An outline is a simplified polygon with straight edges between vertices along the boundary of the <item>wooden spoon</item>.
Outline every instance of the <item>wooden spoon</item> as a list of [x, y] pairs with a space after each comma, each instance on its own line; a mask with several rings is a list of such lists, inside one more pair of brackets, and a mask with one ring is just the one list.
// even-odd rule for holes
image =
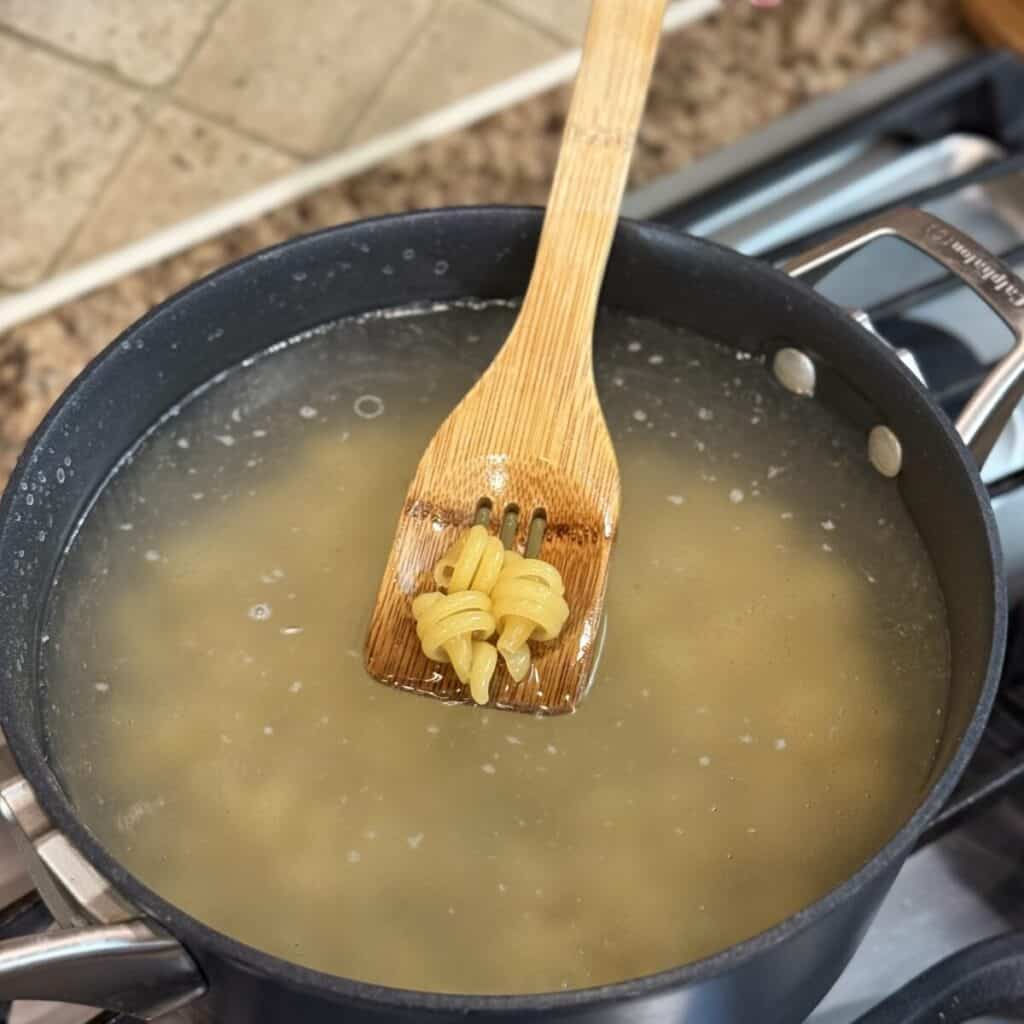
[[571, 615], [556, 642], [534, 646], [533, 669], [518, 685], [500, 665], [490, 686], [495, 706], [529, 712], [571, 712], [588, 688], [598, 641], [610, 554], [619, 516], [620, 482], [615, 454], [595, 389], [592, 364], [592, 334], [599, 294], [658, 43], [665, 0], [594, 0], [532, 276], [515, 326], [490, 366], [441, 426], [424, 452], [406, 497], [371, 622], [366, 649], [367, 671], [382, 682], [448, 700], [469, 701], [469, 694], [449, 667], [430, 662], [422, 655], [411, 610], [411, 598], [434, 587], [431, 572], [439, 557], [488, 508], [495, 525], [516, 518], [515, 536], [519, 545], [546, 520], [541, 556], [560, 570]]

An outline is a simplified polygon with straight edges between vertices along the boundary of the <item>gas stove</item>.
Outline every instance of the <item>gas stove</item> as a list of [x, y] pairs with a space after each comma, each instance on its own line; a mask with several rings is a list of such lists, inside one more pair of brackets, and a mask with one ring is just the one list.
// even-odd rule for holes
[[[846, 91], [809, 106], [736, 145], [628, 196], [626, 214], [658, 220], [777, 264], [844, 227], [884, 208], [907, 204], [923, 207], [962, 228], [1017, 269], [1024, 272], [1024, 102], [1024, 62], [1006, 55], [969, 52], [955, 43], [927, 49]], [[850, 966], [810, 1019], [811, 1024], [848, 1024], [934, 965], [982, 940], [1024, 928], [1024, 784], [1024, 671], [1024, 406], [1013, 417], [984, 471], [998, 519], [1012, 603], [1011, 638], [1001, 694], [981, 746], [958, 791], [910, 858]], [[837, 267], [818, 287], [895, 348], [953, 418], [1010, 342], [1004, 327], [935, 263], [898, 242], [884, 239]], [[1016, 974], [1024, 962], [1024, 937], [1010, 937], [995, 957], [975, 954], [942, 965], [913, 988], [904, 988], [884, 1021], [961, 1020], [959, 1015], [920, 1016], [927, 995], [970, 975], [980, 985], [994, 968]], [[0, 837], [0, 938], [46, 922], [46, 916], [5, 832]], [[127, 1019], [88, 1009], [16, 1003], [8, 1018], [18, 1024], [127, 1024]]]

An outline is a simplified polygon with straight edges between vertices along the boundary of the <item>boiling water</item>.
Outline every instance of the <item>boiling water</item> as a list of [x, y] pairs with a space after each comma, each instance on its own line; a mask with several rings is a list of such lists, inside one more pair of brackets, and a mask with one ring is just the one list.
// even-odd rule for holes
[[766, 928], [821, 896], [871, 856], [913, 810], [934, 758], [949, 678], [945, 618], [935, 575], [893, 484], [868, 467], [863, 436], [774, 384], [763, 364], [666, 327], [604, 314], [598, 329], [597, 380], [621, 464], [624, 506], [609, 588], [607, 642], [592, 693], [575, 715], [544, 719], [441, 703], [384, 688], [364, 675], [360, 650], [400, 503], [423, 444], [511, 327], [513, 310], [491, 307], [341, 323], [255, 362], [203, 391], [150, 436], [104, 489], [71, 548], [51, 604], [42, 660], [49, 687], [49, 742], [74, 802], [102, 842], [150, 887], [213, 927], [252, 945], [312, 967], [386, 985], [474, 993], [530, 992], [613, 982], [703, 957]]

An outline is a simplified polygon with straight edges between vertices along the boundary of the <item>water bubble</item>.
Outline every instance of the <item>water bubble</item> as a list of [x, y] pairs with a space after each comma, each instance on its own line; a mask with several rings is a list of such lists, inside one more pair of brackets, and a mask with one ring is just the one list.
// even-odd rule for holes
[[353, 404], [353, 409], [357, 416], [364, 419], [373, 419], [378, 417], [384, 413], [385, 409], [383, 400], [378, 396], [370, 394], [365, 394], [358, 397]]
[[416, 253], [413, 248], [407, 248], [403, 250], [402, 255], [403, 260], [408, 261], [415, 259]]
[[699, 409], [697, 414], [699, 419], [703, 421], [711, 421], [714, 417], [712, 410], [703, 407]]
[[707, 755], [703, 755], [698, 758], [698, 764], [702, 767], [706, 767], [710, 766], [711, 762], [711, 758]]
[[685, 502], [685, 498], [681, 495], [675, 494], [666, 495], [666, 500], [670, 503], [677, 506], [681, 505]]
[[486, 774], [493, 775], [496, 773], [496, 768], [494, 764], [489, 762], [481, 765], [481, 771]]
[[420, 832], [415, 834], [408, 836], [406, 841], [410, 849], [418, 849], [424, 838], [424, 833]]
[[161, 555], [159, 551], [155, 549], [148, 549], [144, 555], [145, 559], [150, 562], [157, 562], [161, 560]]
[[58, 467], [56, 471], [56, 479], [58, 483], [63, 484], [66, 479], [66, 474], [64, 468]]
[[251, 607], [248, 611], [248, 617], [255, 621], [265, 621], [271, 618], [272, 612], [270, 605], [265, 603], [260, 603]]
[[389, 276], [394, 275], [394, 269], [392, 265], [386, 263], [381, 269], [382, 274]]
[[299, 410], [300, 417], [307, 419], [311, 419], [315, 418], [317, 414], [317, 410], [315, 407], [308, 405], [303, 405]]
[[449, 271], [449, 263], [444, 260], [437, 260], [434, 265], [433, 271], [436, 276], [443, 276]]
[[229, 434], [223, 434], [221, 435], [215, 435], [215, 439], [224, 446], [229, 447], [233, 446], [236, 442], [235, 437]]
[[631, 341], [627, 346], [627, 351], [633, 353], [641, 351], [643, 347], [642, 343], [638, 341]]
[[633, 419], [639, 422], [645, 422], [648, 417], [646, 411], [639, 409], [635, 409], [632, 414]]
[[730, 503], [738, 504], [744, 500], [744, 493], [741, 489], [735, 488], [730, 491], [729, 496]]

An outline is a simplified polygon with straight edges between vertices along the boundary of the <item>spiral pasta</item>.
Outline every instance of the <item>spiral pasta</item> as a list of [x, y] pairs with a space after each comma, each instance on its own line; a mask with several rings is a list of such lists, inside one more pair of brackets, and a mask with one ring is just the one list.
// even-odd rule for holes
[[[461, 537], [437, 563], [432, 576], [441, 590], [417, 596], [411, 604], [422, 649], [430, 660], [451, 664], [459, 680], [469, 687], [473, 700], [482, 705], [489, 700], [489, 687], [500, 654], [513, 681], [520, 682], [528, 674], [532, 662], [529, 641], [547, 642], [558, 637], [569, 615], [561, 575], [551, 564], [504, 549], [500, 540], [478, 524]], [[488, 641], [497, 632], [497, 646]]]

